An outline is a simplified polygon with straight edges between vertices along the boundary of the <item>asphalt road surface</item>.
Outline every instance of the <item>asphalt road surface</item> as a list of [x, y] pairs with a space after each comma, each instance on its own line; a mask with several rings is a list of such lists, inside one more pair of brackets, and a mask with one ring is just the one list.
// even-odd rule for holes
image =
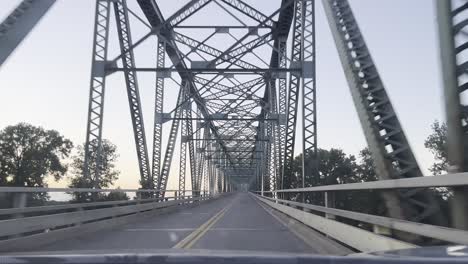
[[53, 243], [35, 250], [42, 251], [109, 250], [113, 251], [139, 249], [169, 249], [173, 248], [186, 249], [235, 250], [264, 251], [342, 255], [349, 253], [346, 249], [318, 233], [266, 206], [249, 193], [234, 193], [199, 205], [147, 218], [131, 223], [93, 233], [89, 233]]

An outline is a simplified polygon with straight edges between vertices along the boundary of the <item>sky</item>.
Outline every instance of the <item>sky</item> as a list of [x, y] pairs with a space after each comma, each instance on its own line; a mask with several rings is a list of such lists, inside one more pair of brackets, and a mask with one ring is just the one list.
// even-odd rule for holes
[[[85, 139], [95, 2], [91, 0], [59, 0], [52, 8], [0, 69], [0, 129], [21, 122], [26, 122], [58, 131], [78, 145], [83, 143]], [[424, 140], [431, 133], [430, 126], [435, 119], [444, 120], [440, 71], [439, 67], [434, 3], [427, 0], [349, 0], [357, 20], [403, 127], [417, 159], [425, 174], [429, 174], [427, 169], [433, 161], [432, 155], [424, 147]], [[317, 84], [318, 144], [320, 148], [341, 148], [347, 153], [357, 155], [366, 144], [329, 28], [322, 8], [321, 1], [317, 1], [316, 27], [317, 31]], [[117, 73], [108, 78], [105, 103], [104, 137], [116, 144], [120, 155], [117, 165], [122, 174], [115, 185], [125, 188], [138, 188], [139, 175], [130, 116], [124, 83], [122, 75]], [[153, 119], [154, 73], [139, 74], [140, 89], [147, 137], [151, 154], [151, 140]], [[136, 55], [140, 57], [143, 65], [149, 67], [156, 57], [155, 38], [144, 43]], [[158, 0], [166, 18], [186, 1], [176, 0]], [[0, 19], [4, 18], [20, 1], [16, 0], [0, 0]], [[270, 14], [275, 6], [266, 0], [249, 0], [261, 6], [265, 13]], [[141, 23], [132, 23], [132, 29], [136, 39], [148, 31]], [[116, 54], [117, 43], [115, 37], [115, 32], [111, 32], [110, 54]], [[169, 188], [175, 187], [176, 171], [172, 171], [169, 181]], [[166, 91], [169, 95], [168, 105], [176, 92], [169, 86]], [[135, 0], [128, 0], [128, 5], [135, 11], [139, 11]], [[50, 182], [49, 186], [65, 186], [66, 180], [58, 183]], [[212, 17], [206, 16], [206, 24]]]

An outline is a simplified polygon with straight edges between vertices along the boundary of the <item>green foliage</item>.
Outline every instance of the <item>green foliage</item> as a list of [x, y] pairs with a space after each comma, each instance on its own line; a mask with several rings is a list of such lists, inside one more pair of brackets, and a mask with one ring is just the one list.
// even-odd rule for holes
[[[383, 207], [384, 202], [379, 192], [370, 190], [362, 190], [358, 191], [342, 192], [338, 194], [337, 207], [344, 209], [351, 208], [351, 210], [370, 214], [381, 215], [386, 215], [386, 210], [384, 205]], [[351, 177], [347, 178], [343, 183], [354, 183], [376, 181], [378, 178], [375, 172], [375, 168], [370, 150], [366, 148], [359, 152], [359, 161], [356, 165], [356, 169]]]
[[27, 186], [34, 187], [45, 186], [44, 179], [47, 175], [52, 175], [57, 180], [61, 179], [67, 170], [67, 166], [62, 163], [62, 159], [67, 158], [73, 146], [72, 142], [62, 136], [56, 130], [47, 130], [24, 123], [19, 124], [7, 127], [0, 132], [0, 173], [1, 177], [0, 182], [3, 185], [18, 186]]
[[111, 201], [126, 200], [130, 200], [130, 197], [124, 192], [120, 191], [120, 188], [117, 188], [117, 190], [111, 192], [107, 195], [105, 196], [104, 200]]
[[[84, 178], [84, 159], [85, 153], [84, 146], [78, 146], [77, 155], [73, 156], [73, 160], [71, 165], [72, 171], [71, 182], [69, 186], [71, 188], [108, 188], [117, 180], [120, 173], [115, 167], [115, 163], [118, 157], [116, 146], [108, 140], [104, 139], [102, 142], [101, 163], [100, 168], [100, 178], [95, 181], [93, 177], [97, 166], [95, 161], [98, 154], [96, 150], [91, 150], [90, 155], [90, 161], [89, 168], [91, 178]], [[94, 200], [106, 200], [106, 194], [77, 193], [73, 193], [73, 202], [90, 202]]]
[[[445, 123], [441, 123], [437, 120], [431, 125], [432, 132], [427, 138], [424, 143], [425, 146], [434, 156], [435, 161], [429, 169], [434, 175], [439, 175], [447, 173], [448, 167], [449, 166], [447, 150], [447, 127]], [[449, 215], [449, 204], [451, 199], [453, 195], [453, 192], [447, 188], [442, 187], [440, 188], [436, 188], [432, 191], [438, 199], [440, 204], [440, 208], [444, 215]]]
[[[359, 160], [353, 155], [348, 155], [342, 150], [333, 148], [329, 150], [321, 149], [318, 150], [318, 158], [315, 163], [312, 155], [308, 155], [309, 159], [304, 162], [308, 166], [307, 171], [311, 171], [312, 167], [316, 165], [318, 174], [305, 176], [305, 186], [319, 186], [335, 184], [354, 183], [378, 180], [374, 170], [374, 166], [370, 151], [366, 148], [359, 153]], [[347, 191], [345, 192], [337, 192], [333, 195], [334, 205], [335, 208], [348, 210], [377, 215], [386, 215], [384, 204], [379, 192], [373, 191]], [[295, 158], [293, 165], [293, 171], [288, 175], [293, 176], [289, 179], [292, 187], [297, 187], [301, 186], [301, 179], [296, 175], [301, 175], [302, 167], [302, 154]], [[318, 205], [324, 205], [324, 193], [307, 193], [305, 197], [307, 203]], [[348, 219], [341, 219], [341, 221], [360, 226], [365, 227], [364, 225]], [[299, 195], [287, 197], [287, 199], [297, 200], [301, 197]], [[370, 229], [372, 227], [366, 226]]]
[[[54, 130], [48, 130], [25, 123], [19, 123], [19, 124], [7, 127], [0, 131], [0, 186], [37, 187], [46, 187], [45, 178], [50, 175], [57, 180], [61, 179], [67, 171], [67, 166], [61, 161], [68, 157], [73, 147], [72, 142], [64, 137]], [[28, 197], [28, 201], [43, 201], [47, 198], [47, 194], [37, 194]]]
[[445, 123], [440, 123], [436, 120], [431, 126], [432, 130], [432, 134], [429, 135], [424, 144], [425, 147], [430, 150], [431, 153], [433, 153], [435, 159], [435, 163], [430, 167], [430, 171], [435, 175], [439, 175], [443, 174], [447, 172], [448, 165], [447, 146], [447, 127]]

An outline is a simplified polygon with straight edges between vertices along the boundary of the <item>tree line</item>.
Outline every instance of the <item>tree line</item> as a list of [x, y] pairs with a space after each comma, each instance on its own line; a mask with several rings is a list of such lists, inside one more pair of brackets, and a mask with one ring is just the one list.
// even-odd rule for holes
[[[376, 174], [372, 157], [369, 149], [365, 148], [359, 152], [358, 156], [347, 154], [341, 149], [332, 148], [328, 150], [324, 149], [318, 149], [316, 164], [313, 159], [313, 155], [307, 155], [309, 159], [304, 162], [307, 166], [306, 171], [313, 171], [313, 166], [317, 166], [318, 175], [305, 175], [305, 187], [314, 186], [319, 186], [335, 184], [356, 183], [374, 181], [380, 180]], [[383, 216], [387, 215], [384, 201], [379, 190], [359, 190], [357, 191], [341, 191], [333, 193], [333, 207], [340, 209], [349, 210], [364, 213]], [[424, 145], [434, 156], [434, 163], [430, 166], [429, 171], [434, 175], [439, 175], [447, 173], [448, 163], [446, 147], [447, 143], [447, 128], [445, 124], [435, 121], [431, 127], [431, 133], [425, 140]], [[452, 192], [446, 188], [437, 188], [428, 190], [435, 198], [439, 205], [442, 215], [449, 216], [449, 205], [452, 198]], [[292, 170], [288, 175], [294, 175], [285, 184], [284, 189], [302, 187], [302, 154], [294, 158]], [[319, 192], [306, 193], [304, 198], [307, 203], [324, 206], [325, 200], [324, 193]], [[295, 200], [304, 199], [298, 193], [286, 198]], [[362, 225], [352, 220], [340, 219], [340, 220], [351, 224]]]
[[[21, 123], [9, 126], [0, 131], [0, 186], [35, 187], [48, 187], [45, 178], [51, 176], [57, 181], [67, 178], [70, 182], [68, 188], [90, 188], [94, 186], [101, 188], [110, 188], [118, 178], [120, 174], [115, 165], [118, 158], [117, 147], [108, 140], [103, 140], [102, 145], [101, 168], [102, 175], [95, 183], [92, 179], [82, 177], [84, 169], [84, 143], [75, 148], [73, 142], [54, 130], [49, 130], [26, 123]], [[334, 184], [352, 183], [378, 180], [374, 167], [370, 151], [366, 149], [361, 150], [357, 157], [346, 153], [340, 149], [318, 149], [318, 160], [316, 164], [311, 160], [306, 161], [307, 166], [318, 166], [318, 176], [306, 175], [305, 181], [308, 186], [316, 186]], [[335, 197], [335, 207], [377, 215], [385, 215], [385, 210], [382, 199], [378, 191], [358, 191], [336, 192]], [[425, 146], [434, 156], [435, 161], [429, 169], [435, 176], [446, 172], [448, 166], [446, 148], [447, 129], [445, 125], [436, 121], [431, 125], [432, 132], [425, 141]], [[128, 199], [125, 193], [115, 192], [107, 194], [99, 194], [97, 198], [89, 193], [72, 193], [74, 202], [88, 202], [96, 199], [103, 200]], [[443, 210], [448, 210], [447, 205], [452, 193], [441, 187], [435, 192]], [[291, 175], [301, 175], [302, 168], [301, 155], [294, 158]], [[319, 206], [324, 204], [323, 194], [314, 193], [307, 196], [308, 201]], [[29, 203], [43, 204], [48, 198], [47, 194], [36, 194], [28, 197]], [[301, 186], [299, 177], [292, 177], [284, 188]], [[90, 158], [90, 171], [96, 170], [95, 158]], [[98, 154], [92, 149], [90, 155], [94, 157]], [[9, 199], [0, 199], [3, 203]]]
[[[0, 133], [0, 186], [23, 187], [47, 187], [46, 177], [52, 177], [56, 182], [66, 178], [70, 181], [68, 188], [90, 188], [94, 186], [101, 188], [108, 188], [117, 180], [120, 173], [115, 166], [118, 156], [116, 146], [108, 140], [103, 140], [102, 146], [102, 163], [101, 168], [102, 174], [96, 183], [82, 177], [84, 169], [84, 144], [77, 147], [73, 156], [74, 143], [55, 130], [51, 130], [25, 123], [20, 123], [15, 125], [5, 127]], [[71, 193], [73, 202], [84, 202], [94, 200], [105, 200], [128, 199], [125, 193], [114, 192], [106, 194], [101, 194], [92, 197], [90, 193]], [[43, 205], [50, 197], [45, 193], [34, 193], [27, 196], [28, 205]], [[0, 207], [9, 207], [12, 200], [12, 195], [6, 195], [0, 199]], [[91, 150], [90, 156], [97, 155], [96, 151]], [[91, 162], [90, 167], [94, 169], [97, 165]]]

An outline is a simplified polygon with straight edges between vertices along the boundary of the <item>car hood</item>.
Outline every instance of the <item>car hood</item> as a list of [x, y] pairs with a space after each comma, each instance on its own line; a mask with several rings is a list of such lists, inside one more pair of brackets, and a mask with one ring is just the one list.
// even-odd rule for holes
[[430, 247], [407, 250], [401, 250], [381, 252], [355, 254], [347, 256], [330, 256], [307, 254], [268, 252], [244, 251], [191, 250], [174, 249], [170, 250], [160, 250], [144, 249], [119, 251], [107, 250], [67, 251], [12, 253], [4, 254], [0, 256], [0, 263], [97, 263], [146, 263], [179, 264], [186, 263], [195, 264], [240, 263], [245, 264], [254, 263], [258, 264], [277, 263], [295, 264], [308, 263], [351, 264], [374, 263], [378, 264], [385, 263], [412, 263], [416, 264], [428, 263], [430, 258], [430, 263], [468, 263], [468, 251], [466, 246], [453, 246], [451, 247]]

